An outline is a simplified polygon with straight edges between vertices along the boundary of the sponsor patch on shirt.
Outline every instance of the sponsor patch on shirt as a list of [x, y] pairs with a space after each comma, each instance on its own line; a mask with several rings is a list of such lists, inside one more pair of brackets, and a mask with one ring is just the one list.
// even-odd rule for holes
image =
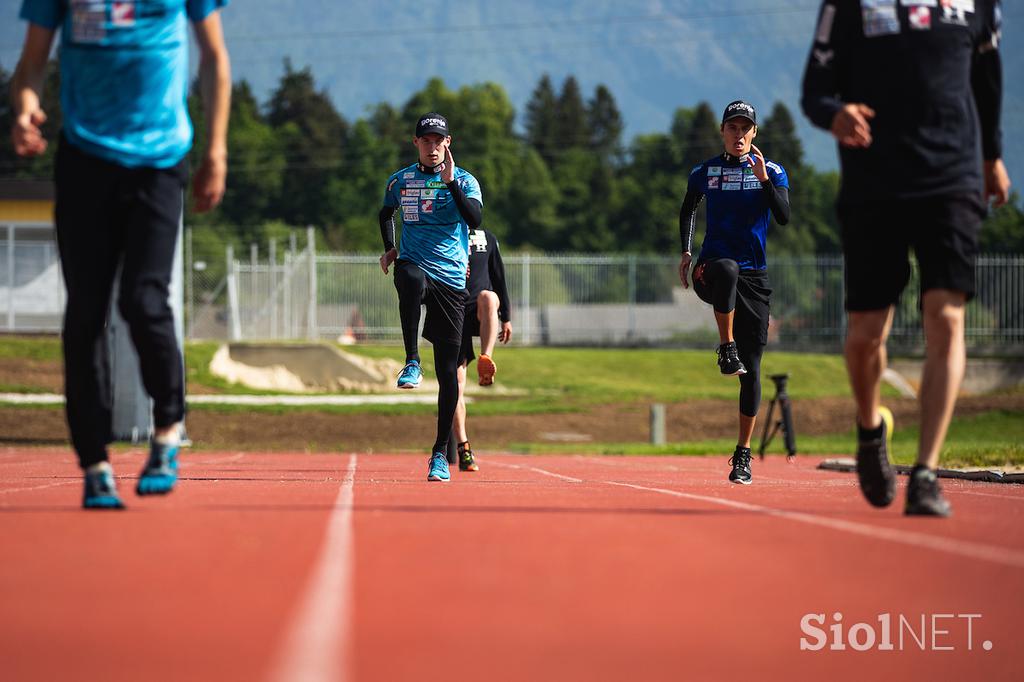
[[898, 34], [900, 30], [900, 24], [897, 13], [896, 0], [861, 0], [863, 27], [865, 37], [875, 37]]
[[718, 166], [712, 166], [707, 168], [707, 176], [720, 176], [722, 173], [722, 167]]
[[446, 186], [444, 182], [440, 181], [427, 181], [425, 187], [433, 189], [444, 189]]
[[72, 0], [71, 7], [72, 17], [71, 36], [73, 41], [79, 43], [101, 43], [106, 37], [106, 8], [104, 3], [93, 0]]
[[411, 179], [415, 177], [415, 172], [405, 172], [403, 176], [403, 179]]
[[438, 189], [423, 189], [420, 195], [424, 198], [428, 198], [433, 199], [437, 197]]
[[730, 191], [741, 190], [742, 186], [742, 182], [726, 182], [722, 184], [722, 190], [726, 191]]
[[487, 244], [486, 235], [483, 230], [469, 230], [469, 244], [472, 249], [478, 252], [485, 252]]
[[719, 187], [720, 177], [709, 177], [707, 180], [707, 185], [709, 190], [712, 189], [718, 189]]
[[401, 196], [408, 196], [413, 197], [420, 196], [421, 190], [417, 189], [410, 189], [406, 188], [401, 190]]
[[930, 8], [925, 6], [917, 6], [909, 9], [908, 14], [908, 18], [910, 27], [915, 30], [929, 30], [931, 26], [932, 13]]
[[755, 189], [759, 189], [761, 185], [759, 180], [753, 179], [753, 180], [747, 179], [743, 184], [743, 190]]
[[826, 44], [830, 42], [831, 33], [836, 11], [835, 5], [827, 4], [823, 8], [816, 33], [816, 40], [817, 42]]
[[900, 4], [905, 7], [915, 7], [920, 6], [929, 7], [933, 7], [933, 8], [938, 6], [938, 0], [900, 0]]
[[433, 205], [434, 201], [431, 199], [423, 199], [419, 210], [424, 213], [433, 213]]
[[111, 25], [119, 27], [131, 27], [135, 25], [135, 2], [133, 1], [116, 1], [111, 4]]
[[412, 188], [422, 188], [426, 186], [426, 181], [421, 179], [417, 180], [409, 180], [406, 182], [406, 186]]
[[401, 197], [401, 204], [404, 206], [416, 206], [420, 200], [418, 197], [406, 196]]

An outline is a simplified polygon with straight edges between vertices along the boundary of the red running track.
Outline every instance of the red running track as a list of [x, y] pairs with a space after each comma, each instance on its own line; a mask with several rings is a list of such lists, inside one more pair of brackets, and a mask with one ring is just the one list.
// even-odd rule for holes
[[[556, 457], [484, 456], [479, 474], [454, 474], [451, 484], [426, 484], [423, 457], [329, 454], [186, 453], [179, 488], [168, 498], [138, 499], [131, 493], [142, 452], [114, 456], [128, 511], [98, 514], [79, 510], [80, 480], [68, 451], [0, 450], [0, 673], [3, 680], [514, 680], [851, 679], [1019, 679], [1018, 653], [1024, 649], [1024, 487], [964, 482], [944, 482], [956, 514], [951, 520], [905, 519], [897, 509], [871, 510], [859, 496], [853, 475], [815, 471], [816, 459], [754, 461], [754, 486], [728, 485], [725, 458]], [[825, 632], [841, 612], [844, 642], [851, 627], [864, 645], [869, 624], [876, 644], [866, 651], [800, 651], [802, 617], [821, 612]], [[891, 614], [891, 651], [878, 651], [881, 614]]]

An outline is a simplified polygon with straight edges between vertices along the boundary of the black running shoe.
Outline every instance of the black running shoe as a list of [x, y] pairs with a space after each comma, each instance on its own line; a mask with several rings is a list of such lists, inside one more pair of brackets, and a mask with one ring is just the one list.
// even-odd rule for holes
[[737, 344], [733, 341], [727, 343], [721, 344], [718, 349], [718, 364], [720, 368], [721, 374], [731, 376], [742, 375], [746, 373], [746, 369], [738, 356]]
[[737, 446], [732, 457], [730, 458], [729, 463], [732, 467], [729, 477], [729, 480], [734, 483], [748, 485], [752, 482], [752, 474], [750, 465], [751, 457], [751, 452], [750, 448]]
[[468, 441], [458, 444], [458, 448], [459, 470], [465, 472], [475, 472], [479, 470], [479, 466], [475, 462], [470, 444]]
[[943, 497], [936, 473], [923, 465], [916, 465], [911, 472], [907, 490], [905, 514], [926, 516], [947, 517], [951, 515], [951, 507], [947, 500]]
[[880, 427], [874, 431], [865, 430], [858, 425], [857, 472], [861, 491], [869, 503], [876, 507], [885, 507], [891, 504], [895, 496], [896, 480], [895, 473], [889, 461], [888, 452], [893, 430], [893, 416], [887, 407], [879, 407], [882, 420]]

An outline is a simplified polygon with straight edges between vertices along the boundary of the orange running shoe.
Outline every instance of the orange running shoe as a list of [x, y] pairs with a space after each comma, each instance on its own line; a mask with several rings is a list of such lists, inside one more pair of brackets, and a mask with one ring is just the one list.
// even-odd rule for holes
[[481, 354], [477, 361], [478, 369], [479, 385], [484, 386], [488, 386], [493, 384], [495, 373], [496, 375], [496, 366], [493, 360], [487, 355]]

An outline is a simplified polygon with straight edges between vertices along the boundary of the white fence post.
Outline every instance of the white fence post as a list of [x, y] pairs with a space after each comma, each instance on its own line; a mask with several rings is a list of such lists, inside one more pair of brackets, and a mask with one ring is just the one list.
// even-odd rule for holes
[[317, 281], [317, 271], [315, 236], [314, 226], [307, 226], [307, 233], [308, 275], [309, 289], [307, 319], [307, 340], [314, 340], [318, 338], [317, 303], [318, 294]]
[[532, 345], [531, 332], [531, 306], [530, 283], [530, 253], [525, 253], [523, 257], [522, 266], [523, 281], [522, 288], [522, 294], [523, 300], [522, 304], [523, 316], [523, 341], [525, 345]]
[[241, 336], [240, 313], [239, 309], [237, 273], [234, 255], [233, 246], [229, 244], [226, 249], [226, 278], [228, 309], [229, 331], [229, 340], [235, 341], [240, 340]]

